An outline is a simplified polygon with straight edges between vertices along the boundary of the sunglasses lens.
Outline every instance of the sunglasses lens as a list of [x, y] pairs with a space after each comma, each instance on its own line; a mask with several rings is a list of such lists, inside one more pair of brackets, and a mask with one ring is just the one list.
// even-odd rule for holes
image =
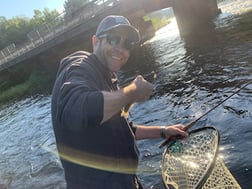
[[127, 50], [132, 50], [134, 46], [134, 43], [130, 41], [127, 39], [126, 39], [124, 43], [124, 48], [129, 49]]
[[[112, 46], [118, 46], [116, 45], [120, 44], [121, 40], [121, 37], [117, 35], [107, 35], [103, 37], [107, 37], [106, 38], [108, 43]], [[123, 48], [127, 49], [128, 50], [132, 50], [134, 46], [134, 43], [127, 39], [125, 39], [123, 43]], [[102, 37], [104, 36], [100, 36]]]
[[115, 35], [110, 35], [112, 36], [107, 36], [107, 40], [108, 42], [111, 46], [115, 46], [119, 44], [121, 39], [120, 37]]

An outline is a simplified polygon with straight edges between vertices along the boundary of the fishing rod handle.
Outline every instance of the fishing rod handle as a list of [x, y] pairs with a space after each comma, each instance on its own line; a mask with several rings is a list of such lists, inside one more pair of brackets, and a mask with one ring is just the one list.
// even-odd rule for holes
[[[167, 139], [159, 145], [159, 148], [161, 148], [169, 144], [170, 146], [174, 141], [174, 139]], [[196, 119], [191, 122], [185, 125], [184, 129], [182, 130], [186, 131], [192, 127], [199, 119]]]

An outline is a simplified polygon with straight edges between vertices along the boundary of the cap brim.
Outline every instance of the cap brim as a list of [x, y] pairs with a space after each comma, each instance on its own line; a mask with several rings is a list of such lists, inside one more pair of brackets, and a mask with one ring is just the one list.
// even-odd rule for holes
[[122, 27], [126, 30], [129, 35], [130, 40], [132, 40], [132, 42], [138, 42], [140, 41], [140, 37], [139, 33], [133, 26], [125, 25], [121, 25], [117, 27]]
[[116, 25], [112, 27], [108, 28], [101, 33], [105, 33], [107, 32], [118, 28], [122, 28], [127, 32], [129, 36], [129, 40], [131, 40], [131, 41], [136, 43], [140, 41], [140, 35], [138, 31], [132, 26], [131, 25], [127, 25], [119, 24], [120, 25]]

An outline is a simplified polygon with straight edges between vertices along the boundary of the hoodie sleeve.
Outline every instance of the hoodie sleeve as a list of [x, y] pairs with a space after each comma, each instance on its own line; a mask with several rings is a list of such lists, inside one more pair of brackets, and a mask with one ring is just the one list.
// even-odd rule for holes
[[72, 130], [77, 130], [84, 127], [93, 126], [99, 126], [103, 116], [103, 103], [104, 101], [102, 93], [98, 88], [94, 74], [92, 70], [88, 65], [84, 64], [80, 64], [83, 60], [83, 56], [86, 56], [86, 54], [81, 53], [77, 54], [74, 54], [70, 57], [62, 60], [61, 66], [58, 73], [58, 76], [55, 83], [55, 87], [53, 91], [54, 108], [56, 112], [56, 120], [60, 126], [65, 127]]

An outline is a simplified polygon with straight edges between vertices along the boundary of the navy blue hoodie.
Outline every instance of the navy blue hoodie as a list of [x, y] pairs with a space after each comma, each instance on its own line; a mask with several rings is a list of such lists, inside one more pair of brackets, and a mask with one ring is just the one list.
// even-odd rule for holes
[[136, 177], [135, 175], [138, 163], [138, 150], [135, 142], [134, 129], [124, 117], [119, 112], [110, 119], [102, 124], [101, 123], [103, 116], [103, 107], [104, 99], [101, 91], [113, 91], [118, 89], [116, 85], [112, 82], [113, 79], [108, 69], [99, 61], [95, 55], [84, 51], [78, 51], [61, 60], [52, 94], [52, 119], [58, 150], [65, 173], [68, 188], [80, 189], [114, 189], [127, 189], [136, 188]]

